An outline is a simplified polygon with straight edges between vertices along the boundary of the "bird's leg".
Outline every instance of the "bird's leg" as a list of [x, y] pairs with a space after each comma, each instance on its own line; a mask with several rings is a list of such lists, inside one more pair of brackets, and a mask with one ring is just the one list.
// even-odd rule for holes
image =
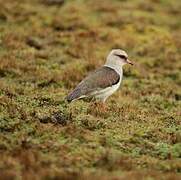
[[101, 101], [103, 102], [100, 102], [102, 107], [103, 112], [106, 112], [108, 110], [108, 106], [106, 105], [105, 101]]
[[101, 116], [105, 113], [107, 112], [108, 108], [106, 104], [102, 101], [93, 101], [95, 102], [91, 102], [89, 112], [92, 114], [96, 115], [97, 117], [97, 115], [100, 116], [101, 114]]
[[100, 111], [105, 112], [109, 109], [108, 108], [105, 102], [105, 100], [101, 100], [103, 101], [98, 101], [96, 102], [97, 106]]

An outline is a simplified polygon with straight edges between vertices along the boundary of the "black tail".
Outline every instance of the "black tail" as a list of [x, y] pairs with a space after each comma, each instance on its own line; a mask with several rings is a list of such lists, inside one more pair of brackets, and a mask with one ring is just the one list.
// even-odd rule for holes
[[70, 102], [74, 100], [79, 98], [81, 96], [81, 92], [80, 89], [75, 89], [74, 91], [69, 94], [66, 98], [67, 101]]

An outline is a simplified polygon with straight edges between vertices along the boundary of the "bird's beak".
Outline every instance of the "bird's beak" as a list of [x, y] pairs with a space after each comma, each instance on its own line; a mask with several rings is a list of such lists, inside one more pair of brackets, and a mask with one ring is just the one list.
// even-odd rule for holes
[[135, 65], [128, 59], [127, 58], [127, 63], [131, 65]]

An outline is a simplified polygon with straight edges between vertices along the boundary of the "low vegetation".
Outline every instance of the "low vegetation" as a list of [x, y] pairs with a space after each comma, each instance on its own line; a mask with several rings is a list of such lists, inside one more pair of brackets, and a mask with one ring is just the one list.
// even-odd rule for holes
[[[81, 0], [67, 0], [58, 2], [58, 0], [15, 0], [0, 0], [0, 152], [1, 156], [0, 165], [0, 179], [114, 179], [129, 180], [151, 179], [176, 180], [181, 178], [181, 94], [180, 90], [181, 82], [181, 1], [177, 0], [136, 0], [132, 1], [122, 0], [103, 1]], [[105, 112], [101, 106], [93, 102], [78, 101], [68, 104], [65, 100], [66, 95], [72, 90], [81, 79], [91, 71], [103, 64], [108, 53], [113, 48], [121, 48], [127, 51], [135, 66], [124, 68], [124, 78], [120, 90], [108, 99]]]

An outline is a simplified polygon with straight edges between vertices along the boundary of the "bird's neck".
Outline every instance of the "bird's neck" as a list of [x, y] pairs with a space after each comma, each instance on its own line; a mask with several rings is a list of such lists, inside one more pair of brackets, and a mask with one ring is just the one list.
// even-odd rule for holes
[[113, 64], [109, 65], [111, 64], [106, 64], [103, 66], [110, 67], [112, 69], [114, 69], [121, 77], [123, 75], [123, 71], [122, 66], [118, 66]]
[[104, 66], [110, 67], [111, 68], [115, 70], [118, 74], [122, 76], [123, 72], [123, 68], [122, 68], [125, 63], [122, 63], [125, 61], [121, 61], [120, 58], [115, 56], [116, 57], [112, 57], [112, 55], [109, 55], [106, 60], [106, 62]]

